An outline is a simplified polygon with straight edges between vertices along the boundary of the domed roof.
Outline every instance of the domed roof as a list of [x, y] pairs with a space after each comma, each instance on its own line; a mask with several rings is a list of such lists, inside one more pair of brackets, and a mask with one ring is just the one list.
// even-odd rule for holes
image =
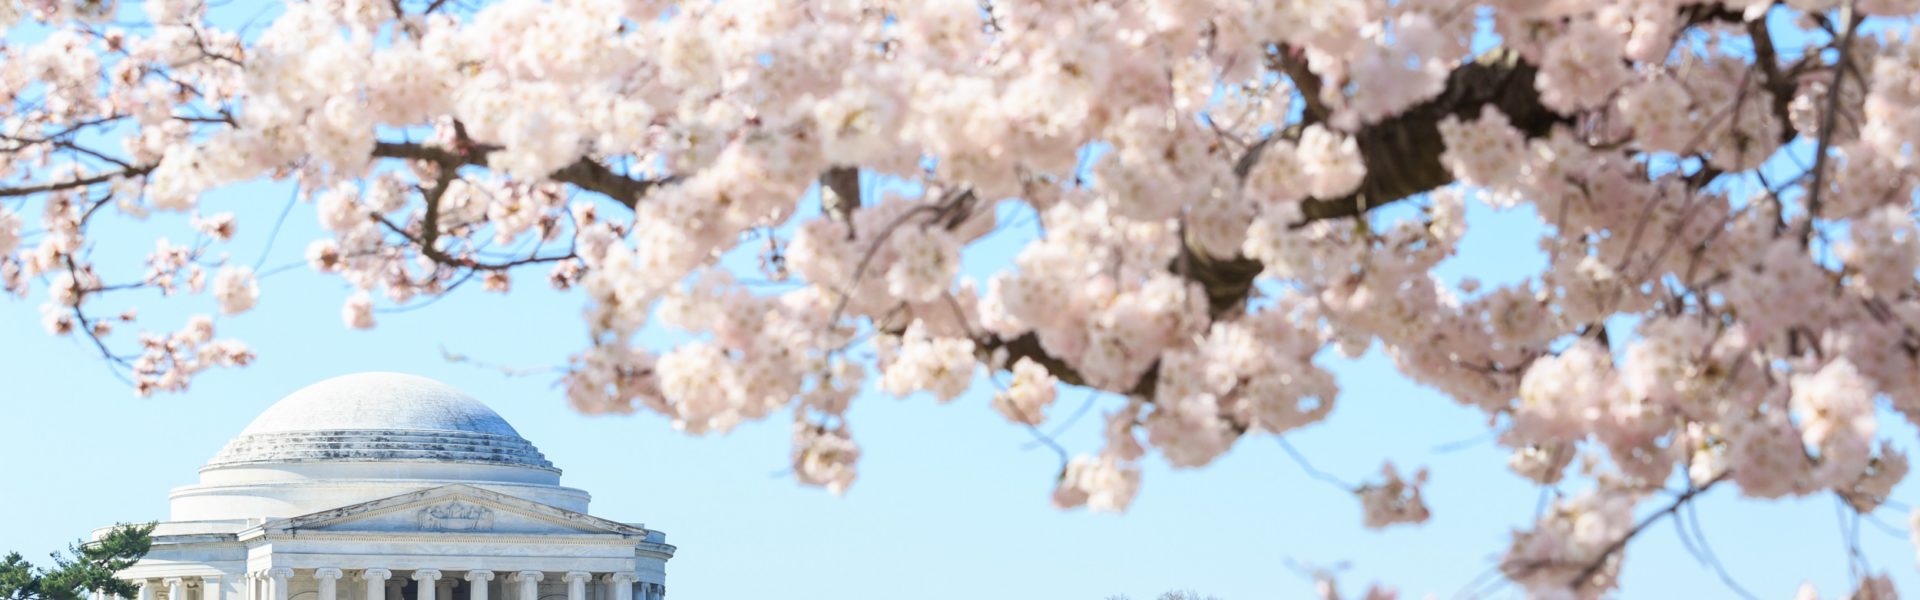
[[340, 376], [315, 383], [292, 393], [276, 403], [252, 422], [240, 435], [279, 432], [370, 429], [469, 432], [519, 437], [517, 432], [493, 410], [458, 389], [435, 380], [408, 374], [385, 372], [369, 372]]
[[525, 466], [556, 471], [543, 455], [493, 410], [452, 386], [427, 378], [398, 373], [372, 372], [341, 376], [315, 383], [286, 396], [260, 415], [207, 464], [206, 468], [272, 463], [333, 461], [350, 462], [454, 462]]

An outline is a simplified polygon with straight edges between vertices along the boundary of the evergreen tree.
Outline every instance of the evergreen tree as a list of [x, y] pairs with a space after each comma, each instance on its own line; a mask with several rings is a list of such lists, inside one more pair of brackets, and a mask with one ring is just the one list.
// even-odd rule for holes
[[115, 577], [117, 573], [134, 564], [149, 551], [154, 523], [142, 525], [119, 524], [102, 539], [91, 542], [77, 542], [69, 548], [70, 558], [57, 552], [51, 554], [55, 566], [51, 569], [42, 569], [27, 562], [17, 551], [0, 558], [0, 600], [84, 600], [92, 590], [101, 590], [127, 599], [137, 595], [137, 586]]

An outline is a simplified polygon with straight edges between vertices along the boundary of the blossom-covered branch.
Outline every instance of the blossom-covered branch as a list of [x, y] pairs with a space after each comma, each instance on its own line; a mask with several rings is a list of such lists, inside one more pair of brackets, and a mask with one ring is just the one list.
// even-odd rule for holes
[[[198, 0], [147, 1], [137, 18], [88, 2], [0, 0], [0, 26], [32, 21], [0, 48], [0, 289], [43, 301], [52, 333], [85, 332], [143, 393], [184, 390], [195, 375], [252, 358], [240, 340], [214, 340], [210, 314], [117, 347], [101, 275], [134, 258], [93, 251], [98, 220], [190, 214], [193, 242], [155, 238], [139, 288], [211, 296], [230, 318], [272, 298], [249, 267], [208, 257], [240, 224], [205, 199], [222, 185], [264, 179], [291, 185], [327, 234], [306, 247], [310, 266], [345, 282], [344, 325], [373, 328], [377, 304], [417, 308], [472, 281], [505, 294], [527, 273], [585, 297], [587, 342], [566, 359], [562, 381], [576, 410], [658, 413], [689, 434], [726, 432], [744, 420], [791, 418], [795, 478], [842, 493], [854, 482], [861, 454], [847, 410], [864, 389], [953, 401], [989, 378], [994, 412], [1037, 434], [1064, 385], [1110, 398], [1099, 447], [1080, 449], [1051, 478], [1054, 504], [1123, 511], [1139, 491], [1142, 461], [1203, 467], [1249, 437], [1280, 435], [1327, 419], [1342, 397], [1324, 362], [1378, 348], [1408, 377], [1483, 415], [1517, 475], [1545, 487], [1584, 477], [1604, 490], [1560, 502], [1555, 516], [1597, 515], [1628, 533], [1638, 493], [1680, 478], [1762, 499], [1833, 492], [1861, 514], [1881, 510], [1908, 468], [1875, 408], [1920, 416], [1920, 227], [1914, 220], [1920, 67], [1911, 0], [1360, 1], [820, 0], [792, 3], [623, 0], [509, 0], [473, 7], [436, 1], [334, 0], [294, 3], [261, 29], [224, 30]], [[1517, 536], [1504, 565], [1554, 557], [1555, 575], [1506, 571], [1534, 591], [1605, 595], [1632, 537], [1567, 536], [1552, 518]], [[1447, 280], [1436, 270], [1473, 234], [1468, 202], [1537, 216], [1544, 266], [1509, 281]], [[1378, 480], [1351, 487], [1373, 527], [1426, 521], [1427, 472], [1386, 467]], [[961, 276], [964, 251], [1002, 247], [1013, 260]], [[649, 326], [693, 332], [671, 347], [648, 344]], [[744, 273], [723, 256], [758, 253], [760, 273]]]
[[[619, 174], [591, 159], [584, 157], [547, 176], [552, 180], [565, 183], [598, 193], [630, 208], [662, 181], [635, 178]], [[378, 158], [406, 159], [430, 161], [451, 169], [467, 166], [487, 166], [486, 156], [499, 148], [485, 145], [474, 145], [462, 151], [439, 148], [417, 143], [377, 142], [371, 156]]]

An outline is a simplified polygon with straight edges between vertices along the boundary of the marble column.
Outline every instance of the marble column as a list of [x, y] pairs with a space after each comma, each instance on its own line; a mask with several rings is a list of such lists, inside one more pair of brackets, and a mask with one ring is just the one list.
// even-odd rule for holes
[[633, 584], [637, 578], [631, 573], [620, 572], [611, 574], [608, 578], [614, 595], [608, 600], [633, 600]]
[[386, 583], [387, 591], [386, 596], [387, 600], [404, 600], [404, 581], [399, 578], [389, 579]]
[[337, 581], [343, 574], [339, 568], [316, 568], [314, 575], [318, 582], [318, 600], [339, 600], [338, 596]]
[[592, 578], [591, 573], [582, 571], [570, 571], [564, 574], [564, 579], [568, 584], [568, 589], [567, 600], [586, 600], [585, 595], [586, 590], [585, 583]]
[[521, 571], [516, 574], [516, 579], [520, 585], [520, 600], [538, 600], [538, 583], [544, 579], [544, 573], [539, 571]]
[[279, 567], [268, 570], [267, 574], [271, 581], [272, 590], [271, 595], [272, 600], [288, 600], [289, 592], [289, 580], [294, 574], [292, 568]]
[[154, 593], [153, 586], [149, 580], [141, 580], [139, 583], [138, 600], [154, 600]]
[[454, 598], [452, 589], [456, 580], [452, 578], [442, 578], [437, 580], [435, 598], [442, 600], [451, 600]]
[[365, 600], [384, 600], [384, 590], [386, 581], [391, 578], [392, 574], [391, 570], [380, 568], [369, 568], [362, 571], [359, 578], [365, 582]]
[[489, 582], [493, 580], [494, 572], [487, 570], [469, 570], [465, 578], [469, 583], [469, 600], [488, 600]]
[[416, 569], [411, 576], [417, 583], [416, 600], [436, 600], [435, 589], [435, 583], [441, 576], [441, 571], [434, 569]]
[[225, 600], [225, 593], [223, 582], [223, 576], [219, 575], [207, 575], [201, 577], [201, 600]]

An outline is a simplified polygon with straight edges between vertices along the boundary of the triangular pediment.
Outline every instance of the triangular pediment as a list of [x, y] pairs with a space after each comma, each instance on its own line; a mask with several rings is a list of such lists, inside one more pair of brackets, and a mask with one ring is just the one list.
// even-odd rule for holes
[[506, 534], [609, 534], [645, 537], [645, 529], [507, 495], [473, 486], [457, 484], [433, 488], [265, 523], [261, 527], [264, 533], [333, 532], [416, 532]]

